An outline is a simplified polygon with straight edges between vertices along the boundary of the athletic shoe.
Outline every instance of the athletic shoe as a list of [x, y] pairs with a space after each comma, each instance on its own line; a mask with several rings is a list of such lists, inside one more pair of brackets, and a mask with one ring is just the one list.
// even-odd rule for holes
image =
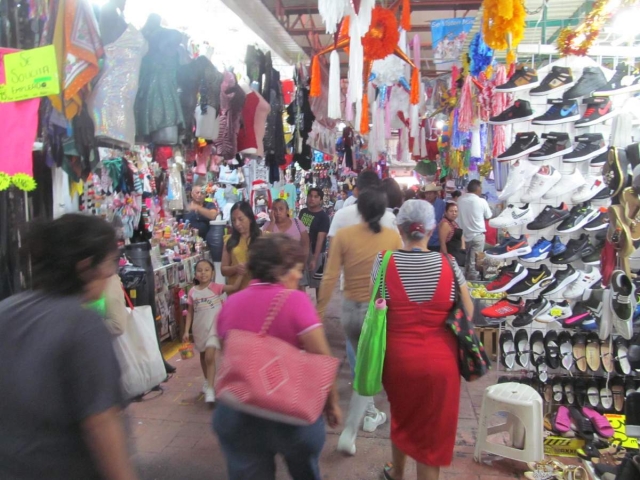
[[583, 233], [579, 238], [569, 240], [566, 246], [566, 250], [562, 253], [552, 256], [550, 260], [552, 264], [568, 264], [576, 261], [581, 258], [581, 252], [589, 241], [588, 235]]
[[589, 245], [585, 250], [589, 250], [589, 246], [592, 247], [591, 251], [586, 251], [581, 254], [582, 262], [586, 265], [591, 265], [595, 266], [600, 265], [600, 261], [602, 250], [604, 247], [605, 241], [600, 241], [595, 245]]
[[572, 195], [571, 200], [573, 204], [582, 203], [594, 199], [598, 199], [599, 194], [603, 193], [608, 195], [610, 191], [609, 187], [605, 184], [601, 175], [596, 176], [588, 175], [586, 178], [586, 183], [581, 187]]
[[524, 310], [525, 303], [524, 299], [512, 300], [505, 298], [495, 304], [485, 308], [481, 312], [482, 315], [489, 318], [504, 318], [509, 316], [516, 315]]
[[215, 401], [215, 393], [213, 388], [210, 387], [209, 386], [205, 392], [205, 402], [208, 403], [214, 403]]
[[561, 254], [565, 252], [567, 248], [565, 244], [563, 244], [559, 236], [557, 234], [552, 240], [551, 256], [556, 256]]
[[537, 134], [534, 132], [524, 132], [520, 133], [517, 133], [514, 143], [503, 153], [496, 158], [500, 162], [516, 159], [536, 151], [541, 148], [542, 145], [539, 140]]
[[547, 313], [551, 307], [550, 301], [543, 297], [533, 300], [527, 300], [524, 308], [524, 312], [518, 314], [510, 323], [513, 327], [518, 328], [524, 327], [532, 323], [537, 316]]
[[555, 93], [564, 89], [569, 88], [574, 85], [571, 69], [567, 67], [554, 66], [548, 74], [543, 79], [538, 87], [532, 89], [528, 94], [532, 96], [538, 96], [547, 95], [552, 92]]
[[590, 166], [594, 167], [598, 167], [602, 166], [606, 163], [608, 156], [608, 152], [605, 152], [593, 158], [590, 162]]
[[563, 162], [578, 162], [594, 158], [607, 151], [607, 146], [604, 141], [602, 134], [598, 133], [592, 133], [590, 134], [585, 134], [575, 137], [576, 144], [573, 148], [573, 152], [563, 155]]
[[609, 147], [607, 160], [602, 171], [603, 179], [609, 188], [611, 196], [616, 196], [620, 194], [622, 190], [626, 185], [628, 176], [627, 173], [629, 165], [627, 158], [626, 149], [613, 147]]
[[611, 290], [605, 290], [601, 288], [596, 288], [594, 289], [586, 289], [581, 297], [583, 305], [589, 309], [599, 320], [599, 331], [598, 335], [601, 340], [605, 340], [608, 339], [611, 333], [613, 324], [612, 313], [610, 303], [610, 296]]
[[520, 261], [528, 263], [533, 263], [541, 261], [546, 259], [550, 255], [552, 243], [551, 241], [547, 240], [542, 236], [534, 245], [530, 253], [520, 257], [519, 258]]
[[520, 199], [525, 203], [529, 203], [539, 199], [561, 180], [562, 176], [553, 166], [547, 165], [543, 165], [533, 177], [529, 186]]
[[626, 63], [622, 62], [617, 65], [615, 74], [607, 84], [597, 90], [593, 95], [604, 96], [609, 96], [640, 91], [640, 76], [635, 68], [632, 70]]
[[547, 295], [551, 295], [556, 294], [576, 281], [580, 276], [580, 272], [575, 270], [572, 265], [568, 265], [565, 269], [556, 271], [554, 277], [557, 282], [553, 288], [548, 290], [548, 292], [546, 288], [544, 294]]
[[581, 253], [581, 258], [591, 255], [595, 252], [596, 252], [596, 246], [593, 245], [590, 240], [589, 240], [585, 246]]
[[578, 230], [599, 216], [599, 211], [596, 209], [590, 206], [589, 202], [587, 202], [574, 206], [571, 210], [569, 215], [557, 228], [557, 233], [571, 233]]
[[367, 414], [364, 419], [363, 426], [363, 430], [367, 432], [375, 432], [378, 426], [382, 425], [386, 422], [387, 418], [385, 413], [376, 409], [376, 415]]
[[624, 338], [628, 340], [633, 336], [633, 316], [636, 305], [636, 298], [635, 287], [626, 274], [620, 270], [615, 270], [612, 275], [611, 280], [611, 290], [610, 303], [613, 315], [613, 324], [616, 331]]
[[551, 306], [547, 313], [539, 315], [536, 319], [539, 322], [546, 323], [550, 323], [556, 321], [560, 321], [567, 318], [571, 317], [572, 313], [572, 309], [569, 303], [566, 300], [561, 302], [551, 301]]
[[516, 207], [513, 205], [508, 205], [498, 216], [489, 220], [489, 225], [494, 228], [509, 228], [528, 223], [534, 218], [532, 210], [529, 205], [525, 205], [522, 207]]
[[578, 168], [575, 168], [573, 174], [563, 175], [561, 181], [559, 182], [543, 196], [543, 199], [552, 200], [559, 196], [573, 192], [586, 183], [586, 180]]
[[547, 205], [533, 221], [527, 225], [527, 229], [532, 230], [542, 230], [561, 222], [568, 217], [570, 214], [563, 202], [558, 207], [554, 207]]
[[496, 116], [490, 117], [489, 124], [500, 125], [512, 124], [532, 119], [534, 115], [529, 102], [524, 100], [516, 100], [513, 105], [498, 115]]
[[548, 268], [544, 263], [537, 269], [528, 269], [528, 275], [514, 286], [508, 290], [508, 295], [525, 295], [533, 292], [541, 288], [548, 283], [544, 281], [552, 278], [551, 274]]
[[581, 298], [586, 289], [590, 289], [603, 278], [599, 270], [593, 267], [588, 267], [591, 269], [587, 271], [579, 271], [579, 277], [564, 291], [563, 296], [566, 299], [574, 299]]
[[503, 259], [512, 258], [527, 254], [531, 252], [531, 249], [526, 238], [523, 234], [520, 238], [506, 237], [500, 245], [489, 249], [485, 251], [485, 256], [496, 259]]
[[545, 141], [541, 148], [529, 155], [529, 159], [532, 161], [539, 161], [553, 158], [567, 154], [573, 151], [573, 147], [571, 143], [569, 135], [567, 133], [557, 132], [550, 132], [548, 133], [543, 133], [542, 137]]
[[209, 389], [209, 385], [208, 381], [205, 380], [202, 387], [202, 393], [207, 393], [205, 392]]
[[598, 210], [598, 216], [584, 226], [584, 230], [590, 232], [602, 230], [609, 227], [609, 215], [607, 207], [600, 207]]
[[502, 201], [508, 199], [512, 196], [519, 196], [524, 189], [530, 182], [532, 178], [537, 172], [539, 168], [524, 159], [519, 159], [511, 165], [507, 179], [506, 185], [498, 197]]
[[592, 126], [603, 122], [617, 115], [618, 111], [613, 109], [612, 102], [608, 97], [593, 97], [583, 100], [583, 103], [588, 105], [582, 118], [575, 122], [575, 127], [578, 128]]
[[586, 67], [583, 71], [582, 75], [574, 86], [564, 92], [563, 99], [567, 100], [576, 99], [580, 97], [585, 97], [590, 95], [594, 92], [605, 86], [607, 82], [606, 78], [600, 67]]
[[594, 331], [598, 329], [598, 325], [594, 314], [584, 305], [580, 302], [577, 302], [573, 309], [572, 315], [562, 321], [563, 328], [579, 328], [586, 331]]
[[501, 269], [498, 277], [486, 286], [486, 290], [492, 293], [500, 293], [505, 292], [527, 276], [529, 270], [516, 262], [512, 262], [515, 267], [505, 268]]
[[515, 72], [507, 82], [496, 87], [495, 90], [500, 93], [511, 93], [531, 89], [540, 85], [536, 70], [524, 65], [518, 65]]
[[542, 115], [533, 119], [531, 124], [540, 125], [554, 125], [574, 122], [580, 119], [580, 114], [578, 104], [576, 100], [565, 101], [562, 99], [551, 99], [546, 102], [552, 106]]

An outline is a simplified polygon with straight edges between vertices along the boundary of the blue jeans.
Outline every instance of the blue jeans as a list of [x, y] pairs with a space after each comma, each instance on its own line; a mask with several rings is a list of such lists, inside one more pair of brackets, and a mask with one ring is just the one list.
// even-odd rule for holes
[[346, 338], [346, 352], [351, 371], [351, 375], [354, 379], [355, 375], [356, 353], [349, 339], [350, 338]]
[[229, 480], [275, 480], [275, 454], [281, 454], [285, 460], [292, 480], [321, 480], [318, 462], [325, 440], [325, 429], [322, 416], [311, 426], [295, 426], [264, 419], [244, 413], [224, 405], [218, 405], [214, 413], [213, 428], [218, 437], [227, 462]]

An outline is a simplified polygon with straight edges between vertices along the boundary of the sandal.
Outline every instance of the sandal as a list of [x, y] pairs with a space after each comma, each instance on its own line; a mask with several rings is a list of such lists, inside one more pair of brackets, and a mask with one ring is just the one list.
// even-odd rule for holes
[[563, 380], [563, 385], [565, 397], [568, 405], [572, 406], [575, 402], [575, 397], [573, 384], [573, 380], [571, 378], [567, 378]]
[[611, 373], [614, 369], [614, 364], [613, 360], [612, 347], [609, 339], [601, 341], [600, 348], [601, 358], [603, 370], [607, 373]]
[[600, 386], [600, 401], [602, 408], [606, 411], [611, 411], [613, 404], [613, 395], [611, 389], [608, 387], [606, 378], [602, 378], [599, 380]]
[[553, 416], [552, 419], [552, 426], [554, 431], [561, 434], [568, 432], [571, 428], [571, 420], [569, 410], [566, 406], [560, 406]]
[[500, 336], [499, 342], [501, 355], [501, 361], [505, 368], [509, 370], [513, 369], [515, 365], [515, 360], [516, 352], [512, 331], [504, 330]]
[[529, 340], [527, 331], [524, 329], [520, 329], [516, 332], [514, 341], [515, 345], [516, 355], [515, 360], [518, 365], [524, 368], [527, 368], [529, 364], [529, 356], [530, 352], [529, 347]]
[[562, 476], [563, 480], [588, 480], [589, 478], [587, 473], [583, 466], [566, 466], [562, 472]]
[[384, 466], [383, 471], [383, 475], [385, 480], [393, 480], [395, 479], [391, 476], [390, 472], [393, 468], [393, 464], [390, 462], [389, 462]]
[[576, 367], [580, 372], [585, 373], [587, 372], [586, 349], [586, 335], [582, 333], [576, 333], [573, 337], [573, 354], [574, 360]]
[[593, 441], [594, 435], [593, 427], [590, 420], [583, 415], [578, 408], [574, 407], [569, 407], [569, 410], [572, 422], [572, 428], [578, 435], [580, 437], [588, 441], [588, 442]]
[[616, 412], [621, 413], [624, 411], [624, 405], [625, 395], [624, 384], [621, 378], [617, 377], [611, 381], [611, 388], [613, 403], [613, 407]]
[[609, 421], [602, 415], [593, 409], [589, 407], [582, 407], [582, 413], [585, 417], [589, 419], [595, 431], [600, 437], [607, 438], [611, 438], [615, 433]]
[[559, 368], [560, 364], [560, 355], [558, 339], [558, 333], [554, 330], [549, 330], [546, 334], [544, 338], [544, 344], [546, 355], [546, 362], [550, 369], [555, 369]]
[[570, 371], [572, 367], [574, 362], [573, 357], [573, 350], [571, 334], [567, 331], [562, 331], [558, 337], [559, 350], [561, 359], [561, 364], [565, 370]]
[[600, 342], [599, 336], [596, 332], [592, 332], [587, 335], [586, 352], [586, 361], [589, 369], [593, 372], [597, 372], [600, 368], [601, 361]]
[[539, 462], [528, 462], [527, 465], [530, 470], [524, 473], [525, 478], [532, 480], [547, 480], [555, 478], [560, 478], [565, 467], [565, 465], [554, 460], [544, 460]]

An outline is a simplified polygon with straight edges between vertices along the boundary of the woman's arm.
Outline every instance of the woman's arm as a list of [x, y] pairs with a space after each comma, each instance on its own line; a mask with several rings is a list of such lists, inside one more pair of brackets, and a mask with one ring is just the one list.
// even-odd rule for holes
[[341, 271], [342, 265], [342, 237], [339, 233], [331, 242], [329, 249], [328, 258], [324, 270], [319, 292], [317, 308], [320, 318], [324, 318], [325, 311], [330, 301]]
[[231, 266], [231, 254], [228, 252], [226, 242], [223, 248], [223, 253], [221, 261], [221, 274], [226, 277], [230, 277], [233, 276], [238, 275], [238, 271], [237, 266]]
[[183, 333], [183, 337], [182, 339], [183, 343], [189, 343], [190, 338], [189, 334], [193, 319], [193, 305], [189, 303], [188, 307], [185, 326], [185, 329]]
[[466, 248], [466, 246], [464, 237], [462, 237], [461, 240], [461, 248], [464, 249]]
[[[319, 327], [299, 336], [300, 341], [305, 351], [316, 354], [331, 356], [330, 348], [324, 332], [324, 328]], [[335, 381], [326, 403], [325, 412], [327, 418], [327, 422], [332, 429], [340, 424], [342, 420], [342, 412], [338, 403], [338, 394], [336, 382]]]
[[448, 236], [451, 229], [451, 226], [446, 222], [441, 222], [438, 235], [439, 235], [440, 245], [440, 252], [444, 254], [448, 254], [446, 242]]
[[214, 208], [213, 209], [209, 209], [204, 206], [199, 206], [196, 211], [201, 215], [205, 217], [210, 220], [214, 220], [217, 218], [218, 214], [218, 210]]
[[115, 406], [105, 411], [92, 415], [83, 420], [81, 425], [86, 442], [93, 457], [102, 475], [105, 480], [137, 480], [137, 476], [129, 459], [126, 449], [127, 441], [119, 411]]
[[225, 285], [223, 288], [223, 293], [225, 293], [230, 294], [235, 293], [240, 290], [241, 284], [242, 284], [243, 276], [239, 275], [237, 275], [236, 282], [232, 285]]

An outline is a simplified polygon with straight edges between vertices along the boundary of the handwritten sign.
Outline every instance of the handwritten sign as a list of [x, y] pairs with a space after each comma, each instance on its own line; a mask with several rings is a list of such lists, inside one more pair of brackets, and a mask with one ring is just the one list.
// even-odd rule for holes
[[4, 66], [6, 83], [0, 86], [0, 101], [5, 103], [58, 94], [60, 90], [57, 62], [54, 45], [42, 47], [4, 55]]

